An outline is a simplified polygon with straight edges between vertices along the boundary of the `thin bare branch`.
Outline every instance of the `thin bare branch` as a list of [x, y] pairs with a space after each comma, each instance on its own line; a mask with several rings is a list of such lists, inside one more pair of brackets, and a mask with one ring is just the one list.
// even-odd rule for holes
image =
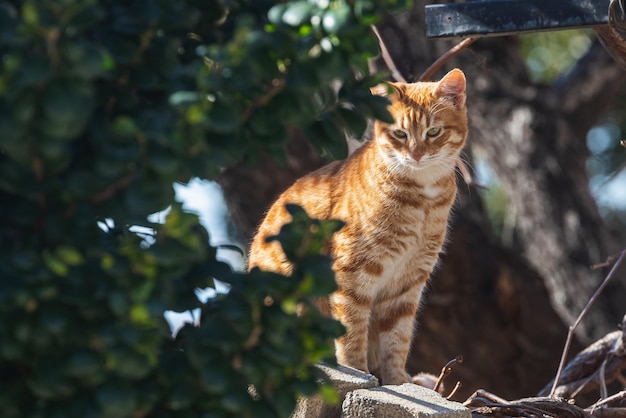
[[104, 201], [109, 199], [116, 193], [120, 190], [125, 188], [129, 186], [135, 178], [135, 173], [128, 173], [103, 190], [97, 193], [91, 197], [91, 202], [94, 204], [98, 204]]
[[453, 397], [462, 386], [462, 383], [459, 381], [456, 382], [455, 386], [450, 393], [446, 398], [446, 399], [451, 400]]
[[267, 104], [271, 99], [283, 90], [286, 85], [286, 79], [274, 79], [272, 84], [268, 91], [264, 94], [256, 99], [253, 103], [244, 110], [241, 116], [241, 121], [247, 121], [251, 115], [254, 110]]
[[626, 40], [621, 36], [620, 31], [624, 31], [626, 27], [624, 24], [624, 12], [621, 8], [622, 5], [620, 1], [611, 1], [609, 7], [608, 15], [609, 19], [609, 24], [595, 27], [594, 30], [601, 43], [614, 60], [626, 71]]
[[620, 256], [621, 252], [612, 255], [608, 257], [607, 258], [604, 262], [595, 264], [591, 266], [591, 269], [597, 269], [607, 267], [613, 264], [618, 257]]
[[[621, 329], [607, 334], [578, 353], [563, 369], [558, 386], [554, 395], [558, 397], [564, 397], [570, 399], [575, 398], [580, 394], [588, 393], [595, 390], [603, 391], [602, 387], [618, 378], [624, 369], [626, 371], [626, 351], [623, 341], [626, 336]], [[539, 392], [537, 396], [545, 396], [549, 394], [553, 384], [553, 379]]]
[[595, 301], [611, 279], [612, 279], [623, 260], [626, 255], [626, 249], [624, 249], [608, 274], [590, 299], [577, 318], [574, 324], [570, 326], [561, 358], [550, 394], [551, 399], [555, 397], [555, 393], [561, 376], [571, 344], [573, 338], [574, 332]]
[[464, 181], [468, 186], [477, 188], [478, 189], [488, 190], [489, 188], [476, 182], [475, 181], [467, 165], [460, 156], [456, 162], [456, 167], [458, 168], [459, 172], [463, 178]]
[[611, 408], [603, 407], [605, 408], [596, 409], [592, 415], [595, 418], [622, 418], [626, 417], [626, 408]]
[[606, 383], [606, 369], [607, 359], [605, 358], [601, 364], [600, 368], [599, 369], [599, 374], [598, 378], [600, 386], [600, 390], [601, 398], [607, 398], [608, 396], [608, 391]]
[[477, 391], [463, 404], [471, 409], [472, 413], [480, 414], [478, 416], [492, 416], [502, 418], [509, 417], [513, 418], [526, 417], [557, 417], [588, 418], [592, 416], [589, 412], [560, 398], [555, 399], [546, 397], [525, 398], [512, 401], [507, 401], [485, 391]]
[[452, 370], [452, 366], [456, 364], [459, 364], [463, 362], [463, 357], [461, 356], [457, 356], [456, 358], [451, 360], [443, 367], [439, 376], [435, 384], [434, 391], [438, 392], [440, 387], [444, 380], [446, 376], [450, 374]]
[[494, 394], [483, 389], [479, 389], [472, 394], [463, 404], [466, 406], [476, 406], [476, 401], [484, 403], [485, 400], [493, 403], [497, 403], [504, 404], [509, 402], [502, 398], [501, 398]]
[[604, 398], [592, 405], [585, 409], [591, 413], [593, 413], [596, 408], [609, 404], [609, 403], [626, 399], [626, 390], [623, 390], [611, 396]]
[[396, 66], [378, 30], [375, 26], [372, 26], [372, 30], [378, 39], [381, 52], [381, 56], [386, 65], [390, 71], [393, 79], [399, 82], [407, 83], [407, 80], [401, 75]]
[[435, 72], [441, 68], [444, 64], [463, 50], [468, 47], [475, 42], [479, 38], [466, 38], [457, 44], [441, 56], [423, 72], [417, 81], [426, 81], [430, 79]]

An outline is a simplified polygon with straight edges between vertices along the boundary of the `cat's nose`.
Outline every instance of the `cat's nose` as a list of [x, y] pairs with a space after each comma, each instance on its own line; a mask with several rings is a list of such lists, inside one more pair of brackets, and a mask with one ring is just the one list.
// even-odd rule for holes
[[424, 151], [422, 150], [418, 150], [420, 151], [415, 151], [411, 153], [412, 156], [414, 160], [419, 162], [424, 155]]
[[411, 149], [411, 155], [415, 161], [420, 161], [420, 159], [424, 156], [425, 152], [425, 148], [423, 144], [417, 143]]

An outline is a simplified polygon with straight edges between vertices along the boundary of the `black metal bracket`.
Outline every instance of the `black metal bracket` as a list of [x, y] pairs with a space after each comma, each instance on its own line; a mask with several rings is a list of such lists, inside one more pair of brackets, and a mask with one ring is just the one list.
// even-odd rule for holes
[[610, 0], [485, 0], [470, 2], [426, 5], [426, 17], [427, 37], [434, 38], [476, 37], [481, 36], [498, 36], [531, 32], [568, 29], [590, 27], [608, 24], [608, 13]]

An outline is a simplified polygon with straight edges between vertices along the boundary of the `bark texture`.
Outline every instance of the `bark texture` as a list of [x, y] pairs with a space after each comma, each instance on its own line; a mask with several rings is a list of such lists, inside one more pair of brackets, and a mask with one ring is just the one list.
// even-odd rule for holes
[[[438, 78], [453, 67], [460, 67], [467, 75], [470, 128], [468, 155], [476, 149], [494, 169], [507, 194], [510, 210], [514, 212], [516, 238], [514, 247], [504, 247], [490, 231], [485, 211], [476, 190], [462, 186], [446, 252], [433, 278], [420, 315], [408, 370], [436, 373], [449, 360], [460, 354], [466, 359], [446, 381], [451, 387], [455, 378], [464, 384], [456, 399], [464, 399], [478, 388], [489, 389], [508, 399], [534, 395], [554, 376], [568, 326], [579, 313], [603, 277], [603, 271], [592, 271], [588, 266], [601, 261], [625, 245], [613, 242], [589, 191], [585, 165], [587, 156], [586, 133], [603, 115], [626, 79], [626, 75], [597, 42], [569, 74], [551, 85], [537, 85], [531, 81], [514, 37], [481, 39], [445, 66], [434, 78]], [[237, 167], [225, 171], [220, 181], [241, 233], [249, 237], [272, 200], [297, 177], [321, 165], [322, 161], [300, 137], [290, 145], [290, 160], [285, 168], [266, 159], [256, 168]], [[424, 35], [424, 1], [416, 1], [412, 11], [385, 19], [379, 30], [398, 69], [408, 80], [415, 79], [437, 58], [455, 43], [447, 41], [427, 40]], [[603, 336], [621, 320], [626, 306], [626, 283], [617, 279], [604, 293], [584, 321], [579, 337], [584, 342]]]

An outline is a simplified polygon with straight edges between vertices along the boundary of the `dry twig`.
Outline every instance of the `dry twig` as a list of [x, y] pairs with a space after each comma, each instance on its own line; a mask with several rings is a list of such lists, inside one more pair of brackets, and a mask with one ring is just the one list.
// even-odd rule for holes
[[554, 397], [558, 386], [565, 363], [573, 337], [575, 331], [578, 326], [593, 304], [611, 279], [612, 279], [623, 260], [626, 255], [626, 249], [624, 249], [605, 278], [577, 318], [574, 324], [570, 326], [561, 358], [549, 397]]
[[421, 81], [426, 81], [431, 78], [434, 73], [442, 67], [445, 63], [475, 42], [479, 38], [466, 38], [458, 43], [440, 57], [424, 71], [418, 80]]
[[[459, 364], [463, 362], [463, 357], [459, 355], [454, 359], [450, 360], [442, 369], [438, 378], [435, 384], [434, 391], [438, 392], [440, 387], [442, 384], [446, 376], [450, 374], [452, 370], [452, 365]], [[452, 392], [450, 396], [452, 396]]]
[[106, 200], [110, 199], [114, 194], [130, 185], [136, 177], [135, 173], [129, 173], [124, 176], [120, 178], [106, 188], [102, 190], [94, 195], [90, 199], [93, 204], [99, 204]]
[[576, 418], [588, 418], [592, 416], [585, 410], [560, 398], [539, 397], [531, 398], [525, 398], [512, 401], [508, 401], [488, 392], [483, 390], [476, 391], [464, 404], [474, 413], [486, 416], [490, 416], [502, 418], [533, 417]]
[[372, 29], [378, 40], [381, 52], [381, 56], [386, 65], [390, 71], [393, 79], [399, 82], [407, 83], [407, 80], [401, 75], [396, 66], [378, 30], [375, 26], [372, 26]]
[[454, 388], [452, 390], [446, 397], [447, 400], [451, 400], [457, 392], [462, 386], [461, 382], [459, 381], [457, 381]]
[[[626, 389], [607, 397], [606, 384], [623, 377], [621, 373], [626, 369], [626, 315], [624, 315], [619, 331], [612, 332], [584, 349], [564, 368], [564, 363], [575, 330], [600, 293], [612, 278], [626, 256], [626, 248], [620, 253], [607, 259], [606, 265], [613, 263], [612, 268], [569, 330], [556, 378], [539, 393], [539, 397], [508, 401], [482, 390], [477, 391], [464, 403], [476, 416], [489, 416], [501, 418], [535, 417], [574, 418], [603, 418], [626, 417], [626, 408], [610, 407], [607, 405], [626, 400]], [[601, 400], [584, 409], [565, 399], [594, 390], [601, 390]]]
[[[558, 397], [572, 398], [580, 394], [588, 393], [601, 388], [618, 377], [622, 371], [626, 369], [626, 353], [623, 346], [624, 331], [614, 331], [589, 346], [575, 356], [562, 371], [559, 384], [553, 394]], [[552, 380], [539, 392], [539, 396], [544, 396], [549, 394], [554, 383]]]
[[595, 412], [591, 415], [595, 418], [622, 418], [626, 417], [626, 408], [602, 408], [594, 411]]
[[286, 85], [286, 79], [274, 79], [271, 85], [265, 93], [261, 96], [255, 99], [253, 103], [244, 110], [240, 118], [241, 121], [247, 121], [250, 117], [254, 110], [265, 105], [275, 96], [283, 90]]
[[605, 261], [600, 263], [594, 264], [590, 268], [594, 270], [601, 268], [607, 267], [613, 264], [617, 258], [621, 255], [622, 251], [612, 255], [608, 257]]
[[609, 397], [607, 397], [599, 401], [587, 408], [591, 413], [593, 413], [595, 409], [601, 407], [610, 403], [613, 402], [624, 400], [626, 399], [626, 390], [623, 390]]

